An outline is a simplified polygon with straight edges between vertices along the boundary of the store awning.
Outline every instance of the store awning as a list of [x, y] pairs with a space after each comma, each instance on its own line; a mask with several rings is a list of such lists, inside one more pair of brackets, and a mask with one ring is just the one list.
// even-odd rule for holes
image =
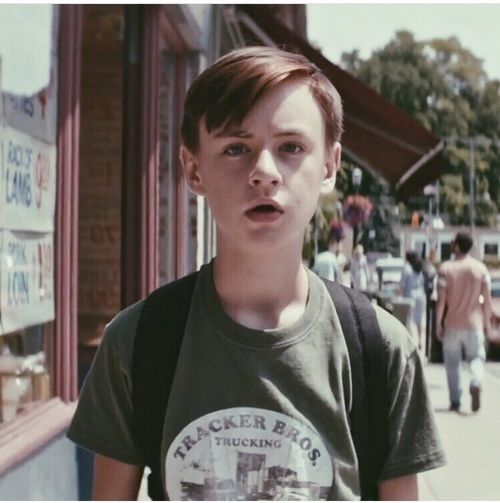
[[266, 11], [265, 6], [253, 5], [238, 5], [239, 20], [243, 33], [251, 33], [262, 41], [281, 46], [294, 47], [320, 68], [336, 87], [342, 98], [344, 106], [344, 123], [343, 148], [348, 157], [362, 167], [395, 185], [398, 200], [404, 200], [411, 196], [420, 194], [424, 186], [440, 178], [442, 167], [441, 152], [443, 148], [443, 143], [440, 138], [423, 127], [419, 122], [350, 74], [331, 62], [307, 42]]

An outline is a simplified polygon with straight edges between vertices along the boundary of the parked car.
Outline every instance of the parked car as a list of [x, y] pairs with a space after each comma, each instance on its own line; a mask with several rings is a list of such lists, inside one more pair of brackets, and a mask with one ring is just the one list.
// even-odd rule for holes
[[496, 360], [500, 360], [500, 271], [496, 271], [492, 273], [491, 286], [492, 309], [491, 326], [491, 332], [490, 339], [487, 343], [487, 347], [488, 357]]

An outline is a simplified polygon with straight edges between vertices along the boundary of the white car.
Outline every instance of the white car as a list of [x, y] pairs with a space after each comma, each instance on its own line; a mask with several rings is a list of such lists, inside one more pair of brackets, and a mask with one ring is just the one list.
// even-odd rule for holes
[[376, 260], [375, 267], [378, 277], [378, 289], [381, 293], [394, 295], [398, 291], [402, 274], [404, 267], [405, 261], [403, 258], [393, 257], [388, 258], [383, 258]]

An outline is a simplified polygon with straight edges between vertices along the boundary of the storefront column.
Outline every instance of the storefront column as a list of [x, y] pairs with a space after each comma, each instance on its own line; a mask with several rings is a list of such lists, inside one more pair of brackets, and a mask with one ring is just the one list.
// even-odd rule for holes
[[157, 253], [158, 227], [158, 181], [159, 159], [158, 97], [159, 87], [159, 6], [125, 6], [125, 37], [126, 43], [125, 78], [123, 164], [122, 276], [122, 308], [142, 298], [158, 285], [158, 257]]
[[57, 188], [56, 210], [55, 264], [57, 264], [56, 275], [56, 311], [54, 347], [55, 351], [55, 392], [63, 401], [68, 402], [77, 399], [77, 342], [78, 262], [78, 191], [79, 169], [80, 98], [80, 66], [82, 19], [82, 5], [61, 5], [60, 10], [59, 62], [58, 139]]
[[144, 170], [142, 174], [141, 195], [141, 248], [142, 252], [140, 278], [141, 278], [140, 291], [142, 297], [158, 286], [158, 218], [159, 196], [158, 186], [159, 166], [159, 115], [158, 111], [159, 101], [159, 59], [160, 55], [159, 46], [159, 5], [153, 6], [145, 6], [144, 13], [143, 28], [142, 70], [141, 143], [141, 166]]

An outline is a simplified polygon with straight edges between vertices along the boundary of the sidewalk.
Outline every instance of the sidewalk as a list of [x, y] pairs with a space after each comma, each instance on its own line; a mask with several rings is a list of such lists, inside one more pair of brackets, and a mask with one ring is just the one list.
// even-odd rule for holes
[[435, 412], [438, 427], [448, 461], [446, 466], [420, 475], [420, 500], [500, 500], [500, 362], [488, 362], [481, 399], [481, 410], [475, 414], [470, 413], [470, 396], [468, 392], [468, 371], [464, 372], [464, 392], [462, 400], [461, 414], [448, 411], [449, 401], [444, 366], [440, 364], [426, 364], [426, 375]]

